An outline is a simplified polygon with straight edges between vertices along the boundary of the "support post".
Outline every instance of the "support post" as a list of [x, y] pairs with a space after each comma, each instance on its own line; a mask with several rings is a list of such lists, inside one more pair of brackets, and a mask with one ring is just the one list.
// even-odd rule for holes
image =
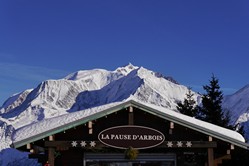
[[[54, 156], [55, 152], [55, 148], [51, 147], [49, 147], [48, 150], [48, 161], [50, 165], [50, 166], [54, 166], [55, 157]], [[49, 141], [54, 141], [55, 140], [53, 135], [51, 136], [49, 136]]]
[[55, 149], [50, 147], [48, 150], [48, 161], [50, 165], [50, 166], [54, 166], [54, 162], [55, 158], [54, 157]]
[[214, 157], [213, 148], [208, 148], [208, 166], [214, 166]]
[[[208, 166], [214, 166], [214, 153], [213, 148], [208, 148]], [[209, 142], [212, 142], [213, 140], [212, 136], [209, 136], [208, 139]]]
[[128, 122], [129, 125], [133, 125], [134, 123], [134, 119], [133, 108], [131, 105], [129, 108], [129, 116], [128, 119], [129, 117]]

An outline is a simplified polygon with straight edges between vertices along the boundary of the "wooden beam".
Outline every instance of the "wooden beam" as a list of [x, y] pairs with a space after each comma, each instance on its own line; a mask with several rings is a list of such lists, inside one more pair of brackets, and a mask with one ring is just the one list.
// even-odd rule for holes
[[133, 112], [133, 107], [131, 105], [129, 108], [129, 112]]
[[214, 166], [219, 166], [217, 165], [222, 164], [222, 161], [225, 160], [230, 160], [231, 159], [231, 155], [230, 154], [226, 154], [228, 155], [225, 155], [221, 157], [215, 159], [214, 162]]
[[92, 121], [89, 121], [88, 124], [88, 128], [91, 129], [93, 124], [92, 125]]
[[171, 129], [169, 129], [169, 134], [172, 135], [173, 134], [173, 130]]
[[[215, 142], [203, 141], [164, 141], [163, 143], [155, 147], [156, 148], [194, 148], [215, 148], [217, 147], [217, 143]], [[60, 149], [61, 148], [68, 148], [73, 147], [72, 144], [73, 141], [45, 141], [45, 147], [51, 147]], [[97, 148], [108, 147], [108, 146], [103, 144], [99, 141], [93, 141], [97, 144], [96, 145], [95, 147], [91, 147], [90, 144], [91, 141], [76, 140], [77, 145], [74, 147], [90, 148]], [[83, 147], [82, 147], [82, 142], [84, 142], [87, 144]], [[183, 143], [182, 144], [182, 146], [179, 146], [179, 142]], [[169, 147], [169, 144], [170, 146], [172, 142], [172, 146]], [[168, 143], [170, 142], [170, 144]]]
[[66, 147], [71, 145], [69, 144], [73, 141], [45, 141], [45, 147], [56, 147], [61, 146]]
[[29, 151], [31, 148], [31, 144], [29, 142], [26, 146], [26, 147]]
[[52, 136], [49, 136], [49, 141], [54, 141], [54, 135], [50, 135]]
[[170, 129], [174, 129], [174, 122], [170, 122]]
[[[201, 141], [164, 141], [164, 142], [156, 147], [160, 148], [164, 148], [162, 147], [171, 148], [216, 148], [217, 146], [217, 142]], [[169, 147], [169, 146], [172, 142], [172, 147]], [[182, 144], [182, 146], [178, 146], [180, 145]], [[181, 142], [180, 144], [178, 143]]]
[[93, 134], [93, 129], [91, 128], [89, 128], [89, 134]]

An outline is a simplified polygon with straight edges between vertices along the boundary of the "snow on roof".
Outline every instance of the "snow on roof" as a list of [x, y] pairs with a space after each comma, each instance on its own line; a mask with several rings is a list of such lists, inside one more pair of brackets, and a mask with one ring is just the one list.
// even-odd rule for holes
[[195, 118], [193, 117], [187, 116], [183, 114], [170, 110], [166, 108], [161, 107], [154, 105], [146, 103], [143, 103], [143, 105], [147, 106], [156, 110], [166, 115], [171, 116], [171, 120], [175, 119], [175, 120], [179, 122], [179, 120], [183, 123], [193, 125], [191, 126], [197, 127], [201, 129], [204, 129], [204, 131], [212, 131], [215, 133], [229, 137], [233, 139], [241, 142], [245, 142], [245, 140], [243, 136], [237, 132], [229, 129], [212, 124]]
[[[78, 120], [86, 119], [90, 116], [103, 111], [104, 110], [108, 109], [120, 104], [120, 102], [116, 102], [118, 103], [113, 103], [84, 110], [72, 113], [71, 113], [48, 119], [45, 119], [36, 123], [30, 124], [21, 128], [16, 130], [12, 138], [13, 143], [17, 142], [22, 141], [31, 137], [33, 137], [51, 130], [54, 130], [62, 126], [64, 126], [74, 122]], [[47, 136], [45, 135], [42, 137], [44, 138]]]
[[234, 131], [209, 123], [184, 115], [163, 107], [157, 106], [152, 104], [144, 103], [133, 98], [129, 99], [121, 102], [117, 102], [88, 109], [77, 112], [72, 113], [49, 119], [46, 119], [36, 123], [28, 125], [17, 130], [12, 137], [14, 145], [19, 147], [26, 144], [29, 141], [34, 141], [62, 131], [73, 127], [86, 122], [93, 120], [93, 116], [106, 112], [103, 114], [96, 117], [98, 118], [119, 110], [124, 107], [133, 106], [157, 115], [158, 116], [176, 123], [190, 128], [206, 134], [234, 144], [248, 149], [249, 145], [244, 143], [245, 141], [242, 135]]

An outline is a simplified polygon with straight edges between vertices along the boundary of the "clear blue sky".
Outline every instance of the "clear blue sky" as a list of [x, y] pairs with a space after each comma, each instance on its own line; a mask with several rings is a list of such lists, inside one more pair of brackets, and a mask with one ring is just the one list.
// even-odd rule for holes
[[113, 70], [130, 62], [134, 65], [141, 66], [174, 78], [181, 84], [192, 87], [196, 91], [202, 91], [202, 86], [208, 84], [213, 72], [219, 80], [222, 89], [225, 94], [231, 94], [249, 83], [249, 0], [178, 0], [174, 1], [160, 0], [43, 0], [0, 0], [0, 104], [13, 94], [30, 88], [34, 88], [42, 81], [49, 79], [58, 79], [78, 70], [98, 68]]

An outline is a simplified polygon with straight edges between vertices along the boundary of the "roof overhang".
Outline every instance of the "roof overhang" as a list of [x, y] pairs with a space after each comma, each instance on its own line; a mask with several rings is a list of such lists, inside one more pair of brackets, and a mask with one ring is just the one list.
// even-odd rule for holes
[[[188, 119], [191, 117], [186, 116], [163, 107], [155, 106], [151, 104], [143, 103], [141, 101], [129, 100], [124, 102], [119, 103], [116, 105], [106, 109], [101, 110], [96, 113], [90, 115], [54, 128], [47, 130], [35, 135], [16, 141], [13, 142], [13, 146], [16, 148], [20, 147], [27, 144], [44, 138], [64, 131], [80, 125], [84, 124], [88, 122], [108, 115], [116, 112], [122, 109], [132, 106], [159, 117], [161, 118], [175, 123], [186, 127], [207, 135], [221, 140], [232, 144], [245, 149], [249, 149], [249, 144], [246, 143], [240, 140], [236, 139], [228, 134], [221, 133], [211, 129], [204, 126], [200, 125], [194, 123], [189, 120], [184, 119], [186, 118]], [[209, 123], [194, 119], [195, 122], [201, 122], [199, 123], [213, 125]], [[229, 132], [232, 134], [238, 135], [242, 137], [240, 134], [234, 131], [230, 130]], [[217, 127], [223, 130], [228, 130], [221, 127], [219, 127], [215, 125], [212, 126]], [[179, 118], [179, 116], [182, 117], [186, 117], [184, 118]]]
[[[173, 116], [164, 112], [159, 111], [153, 107], [153, 108], [149, 106], [146, 104], [142, 104], [139, 102], [131, 101], [132, 105], [133, 106], [152, 114], [153, 114], [166, 120], [171, 121], [177, 124], [181, 125], [199, 132], [205, 134], [232, 144], [240, 147], [245, 149], [249, 149], [249, 144], [233, 138], [228, 135], [218, 132], [214, 130], [210, 130], [210, 129], [203, 126], [201, 126], [191, 122], [191, 121], [184, 120], [180, 118], [177, 116]], [[222, 127], [211, 124], [207, 122], [202, 121], [197, 119], [194, 120], [197, 121], [211, 125], [215, 126], [221, 129], [229, 130]], [[230, 130], [234, 134], [239, 135], [242, 137], [238, 132]], [[179, 114], [181, 113], [174, 112], [174, 113]], [[182, 115], [180, 116], [188, 116], [180, 114]]]

